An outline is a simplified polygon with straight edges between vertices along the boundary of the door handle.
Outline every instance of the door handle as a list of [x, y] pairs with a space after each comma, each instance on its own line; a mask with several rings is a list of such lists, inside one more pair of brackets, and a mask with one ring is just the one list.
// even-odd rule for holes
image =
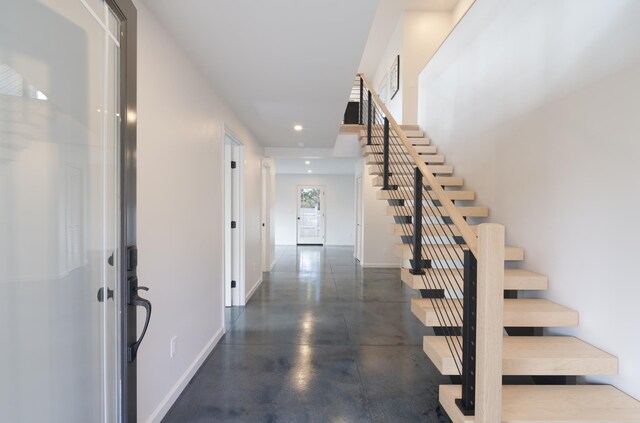
[[136, 358], [138, 349], [146, 334], [151, 316], [152, 307], [150, 301], [138, 295], [138, 291], [141, 290], [149, 291], [149, 287], [138, 286], [138, 279], [135, 277], [129, 279], [130, 291], [130, 298], [129, 305], [136, 307], [143, 307], [146, 311], [145, 323], [140, 337], [132, 344], [128, 347], [128, 361], [133, 362]]
[[[104, 287], [100, 287], [97, 293], [97, 299], [100, 303], [105, 301], [104, 294]], [[106, 299], [113, 299], [114, 295], [114, 291], [110, 289], [107, 287], [106, 291], [107, 293]]]

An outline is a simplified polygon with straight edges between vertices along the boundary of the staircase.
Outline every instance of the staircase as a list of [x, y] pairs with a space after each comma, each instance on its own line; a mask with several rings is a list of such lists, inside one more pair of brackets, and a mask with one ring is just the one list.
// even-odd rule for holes
[[[464, 189], [464, 179], [454, 175], [453, 166], [446, 164], [445, 158], [417, 126], [398, 126], [363, 74], [359, 75], [363, 92], [360, 96], [360, 142], [369, 174], [374, 175], [373, 186], [381, 188], [376, 198], [388, 202], [387, 214], [394, 219], [388, 230], [399, 238], [394, 251], [403, 260], [402, 281], [422, 294], [411, 301], [411, 311], [424, 325], [433, 328], [435, 335], [424, 337], [423, 351], [442, 374], [451, 376], [457, 384], [440, 386], [440, 403], [453, 422], [640, 422], [640, 403], [611, 385], [576, 385], [574, 376], [614, 375], [619, 371], [617, 358], [577, 338], [569, 336], [541, 336], [542, 328], [573, 327], [579, 324], [579, 312], [544, 299], [520, 298], [518, 292], [547, 290], [548, 277], [524, 269], [504, 266], [504, 262], [517, 263], [523, 261], [525, 253], [521, 247], [504, 245], [504, 228], [494, 224], [471, 225], [466, 220], [479, 221], [489, 216], [489, 207], [458, 205], [457, 201], [473, 202], [476, 193]], [[551, 376], [568, 384], [534, 384], [530, 381], [549, 381]], [[507, 384], [513, 380], [526, 380], [528, 384]]]

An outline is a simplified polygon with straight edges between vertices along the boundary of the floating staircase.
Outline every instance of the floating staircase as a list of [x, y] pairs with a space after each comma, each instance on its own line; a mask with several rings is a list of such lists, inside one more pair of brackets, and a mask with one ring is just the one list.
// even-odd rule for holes
[[[389, 224], [389, 231], [400, 239], [393, 249], [402, 260], [401, 280], [411, 288], [422, 291], [422, 298], [412, 298], [411, 311], [424, 325], [433, 328], [436, 335], [424, 337], [423, 346], [424, 352], [442, 374], [467, 380], [463, 372], [465, 365], [456, 345], [463, 345], [465, 329], [463, 310], [467, 301], [462, 266], [470, 251], [477, 256], [478, 225], [465, 223], [468, 217], [478, 222], [490, 215], [487, 207], [454, 204], [460, 200], [469, 202], [475, 200], [475, 191], [464, 190], [464, 179], [455, 175], [453, 166], [445, 163], [445, 157], [418, 126], [398, 126], [372, 89], [370, 101], [361, 104], [360, 144], [374, 187], [389, 187], [377, 193], [377, 199], [388, 202], [387, 213], [395, 222]], [[493, 366], [493, 373], [504, 376], [533, 377], [548, 376], [560, 377], [613, 375], [618, 373], [618, 361], [616, 357], [572, 336], [508, 336], [515, 328], [526, 334], [538, 335], [541, 328], [576, 327], [579, 323], [579, 312], [548, 300], [537, 298], [518, 298], [517, 291], [539, 292], [548, 289], [548, 278], [544, 275], [511, 266], [504, 269], [503, 280], [504, 300], [499, 311], [503, 335], [501, 351], [496, 352], [498, 367]], [[482, 415], [464, 415], [457, 401], [463, 396], [461, 385], [441, 385], [439, 395], [441, 405], [454, 423], [489, 422], [537, 423], [598, 422], [640, 422], [640, 402], [610, 385], [538, 385], [534, 384], [516, 385], [505, 384], [498, 390], [499, 408], [489, 403], [474, 409]], [[504, 246], [504, 262], [520, 262], [524, 260], [524, 250], [518, 247]], [[369, 82], [361, 74], [363, 87], [369, 90]], [[501, 418], [485, 417], [492, 412]], [[481, 397], [479, 387], [474, 395]]]

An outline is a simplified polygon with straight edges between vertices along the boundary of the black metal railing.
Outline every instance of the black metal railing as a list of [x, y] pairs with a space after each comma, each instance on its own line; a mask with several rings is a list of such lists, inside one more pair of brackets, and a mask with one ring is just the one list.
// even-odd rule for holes
[[[459, 231], [450, 218], [433, 189], [425, 180], [422, 171], [415, 164], [410, 149], [415, 153], [415, 148], [403, 141], [399, 133], [402, 129], [396, 125], [390, 125], [390, 118], [379, 104], [379, 99], [361, 77], [357, 79], [354, 86], [359, 88], [358, 94], [360, 124], [365, 126], [366, 146], [374, 172], [380, 176], [382, 188], [387, 194], [389, 205], [393, 210], [395, 224], [400, 224], [403, 253], [403, 258], [409, 260], [410, 274], [421, 278], [420, 296], [430, 299], [437, 321], [436, 334], [444, 336], [462, 380], [463, 392], [459, 405], [465, 414], [473, 414], [475, 403], [475, 292], [476, 269], [475, 258], [465, 243]], [[427, 166], [436, 176], [443, 167]], [[405, 254], [405, 244], [410, 251]]]

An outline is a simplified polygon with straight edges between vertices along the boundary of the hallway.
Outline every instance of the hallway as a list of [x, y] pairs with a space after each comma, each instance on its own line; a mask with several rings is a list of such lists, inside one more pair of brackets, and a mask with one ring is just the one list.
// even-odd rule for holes
[[247, 422], [448, 422], [447, 418], [437, 417], [437, 384], [447, 383], [422, 352], [422, 336], [429, 332], [411, 313], [407, 303], [416, 292], [405, 287], [400, 280], [398, 269], [362, 269], [354, 261], [352, 247], [277, 247], [277, 260], [272, 272], [264, 274], [265, 281], [244, 309], [231, 316], [230, 328], [163, 421], [167, 423], [232, 421]]

